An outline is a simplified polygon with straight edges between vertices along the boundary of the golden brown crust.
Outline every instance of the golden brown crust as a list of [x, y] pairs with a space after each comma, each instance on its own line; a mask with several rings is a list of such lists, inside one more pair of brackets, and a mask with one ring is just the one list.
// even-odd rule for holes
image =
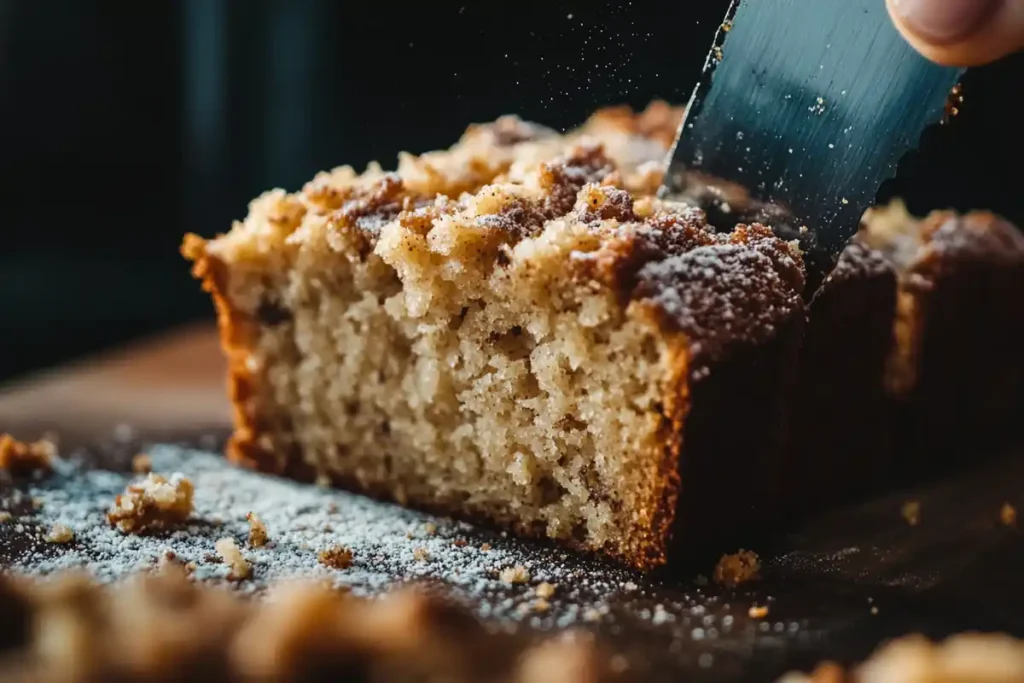
[[227, 382], [228, 396], [232, 406], [234, 431], [226, 447], [226, 453], [233, 462], [264, 472], [282, 474], [288, 462], [288, 453], [279, 453], [258, 440], [264, 429], [261, 418], [254, 409], [255, 402], [250, 400], [257, 392], [249, 363], [258, 330], [258, 322], [232, 305], [227, 296], [228, 269], [225, 263], [208, 253], [206, 240], [195, 234], [186, 234], [181, 249], [182, 256], [193, 262], [192, 275], [201, 281], [203, 289], [210, 294], [215, 307], [221, 346], [227, 360]]

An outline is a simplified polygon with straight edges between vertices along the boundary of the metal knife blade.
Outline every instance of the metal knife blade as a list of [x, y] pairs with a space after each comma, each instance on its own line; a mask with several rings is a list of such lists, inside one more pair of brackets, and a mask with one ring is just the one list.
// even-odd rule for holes
[[812, 276], [823, 277], [856, 229], [864, 210], [871, 205], [882, 182], [894, 176], [900, 157], [916, 146], [925, 127], [940, 122], [963, 70], [937, 66], [916, 53], [895, 30], [881, 0], [733, 0], [705, 65], [704, 75], [693, 93], [669, 158], [661, 197], [701, 204], [721, 229], [738, 222], [758, 220], [772, 226], [780, 236], [799, 239]]

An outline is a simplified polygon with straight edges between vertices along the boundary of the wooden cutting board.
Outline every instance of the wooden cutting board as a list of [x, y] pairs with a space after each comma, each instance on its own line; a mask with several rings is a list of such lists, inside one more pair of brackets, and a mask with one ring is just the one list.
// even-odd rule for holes
[[[1001, 522], [1000, 511], [1005, 502], [1024, 511], [1024, 456], [1010, 452], [983, 459], [987, 464], [970, 473], [838, 509], [773, 537], [762, 539], [754, 546], [765, 564], [761, 582], [733, 590], [695, 583], [695, 570], [678, 575], [638, 576], [560, 552], [560, 570], [571, 575], [601, 577], [593, 589], [573, 591], [572, 604], [559, 603], [549, 619], [501, 617], [521, 628], [559, 629], [557, 614], [600, 606], [608, 611], [605, 619], [583, 624], [624, 654], [636, 672], [636, 680], [771, 680], [791, 668], [809, 668], [822, 658], [850, 662], [862, 659], [886, 639], [916, 631], [935, 637], [963, 630], [998, 630], [1024, 637], [1024, 592], [1017, 585], [1024, 572], [1024, 543], [1016, 527]], [[68, 368], [61, 368], [0, 391], [0, 430], [30, 439], [48, 431], [58, 434], [64, 452], [74, 452], [86, 466], [122, 469], [141, 442], [190, 440], [209, 452], [227, 431], [229, 411], [224, 396], [223, 365], [213, 328], [195, 325]], [[502, 538], [487, 531], [461, 531], [470, 543], [487, 543], [524, 561], [552, 562], [552, 550]], [[30, 543], [9, 526], [0, 528], [0, 566], [23, 562]], [[490, 592], [476, 607], [481, 614], [515, 595]], [[906, 501], [919, 503], [918, 523], [910, 525], [900, 511]], [[748, 617], [751, 605], [769, 605], [769, 614], [760, 620]], [[9, 505], [18, 492], [0, 486], [0, 502]], [[702, 573], [711, 575], [713, 559]]]

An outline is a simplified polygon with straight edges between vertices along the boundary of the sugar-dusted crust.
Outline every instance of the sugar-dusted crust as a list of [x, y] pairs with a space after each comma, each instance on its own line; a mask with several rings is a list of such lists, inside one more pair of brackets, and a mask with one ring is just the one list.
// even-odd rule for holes
[[[503, 525], [525, 535], [546, 536], [647, 569], [667, 562], [672, 541], [734, 528], [767, 516], [773, 483], [770, 464], [783, 440], [788, 389], [803, 318], [803, 268], [798, 250], [758, 224], [717, 234], [700, 211], [651, 198], [661, 178], [655, 170], [679, 115], [661, 106], [635, 118], [620, 111], [597, 114], [581, 131], [563, 136], [511, 119], [472, 128], [450, 151], [401, 159], [397, 173], [337, 171], [318, 177], [299, 194], [269, 193], [252, 204], [247, 220], [211, 243], [190, 235], [182, 248], [216, 302], [237, 420], [229, 456], [264, 471], [308, 479], [319, 478], [411, 505]], [[739, 404], [750, 431], [735, 436], [724, 415]], [[731, 512], [711, 512], [727, 493], [741, 498]], [[465, 429], [476, 434], [476, 443], [456, 441]], [[730, 463], [751, 462], [738, 477]], [[340, 336], [351, 323], [365, 332]], [[743, 403], [749, 396], [771, 405]]]

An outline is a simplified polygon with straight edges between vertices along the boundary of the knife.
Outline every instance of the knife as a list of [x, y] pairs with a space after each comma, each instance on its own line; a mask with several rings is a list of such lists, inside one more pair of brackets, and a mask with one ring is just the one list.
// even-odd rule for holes
[[894, 176], [900, 158], [917, 145], [926, 127], [941, 122], [959, 93], [960, 69], [937, 66], [914, 51], [893, 27], [883, 0], [733, 0], [717, 33], [701, 79], [693, 93], [669, 157], [660, 197], [703, 206], [711, 223], [727, 229], [737, 222], [763, 222], [787, 239], [798, 239], [805, 255], [810, 282], [817, 282], [828, 273], [884, 181]]

